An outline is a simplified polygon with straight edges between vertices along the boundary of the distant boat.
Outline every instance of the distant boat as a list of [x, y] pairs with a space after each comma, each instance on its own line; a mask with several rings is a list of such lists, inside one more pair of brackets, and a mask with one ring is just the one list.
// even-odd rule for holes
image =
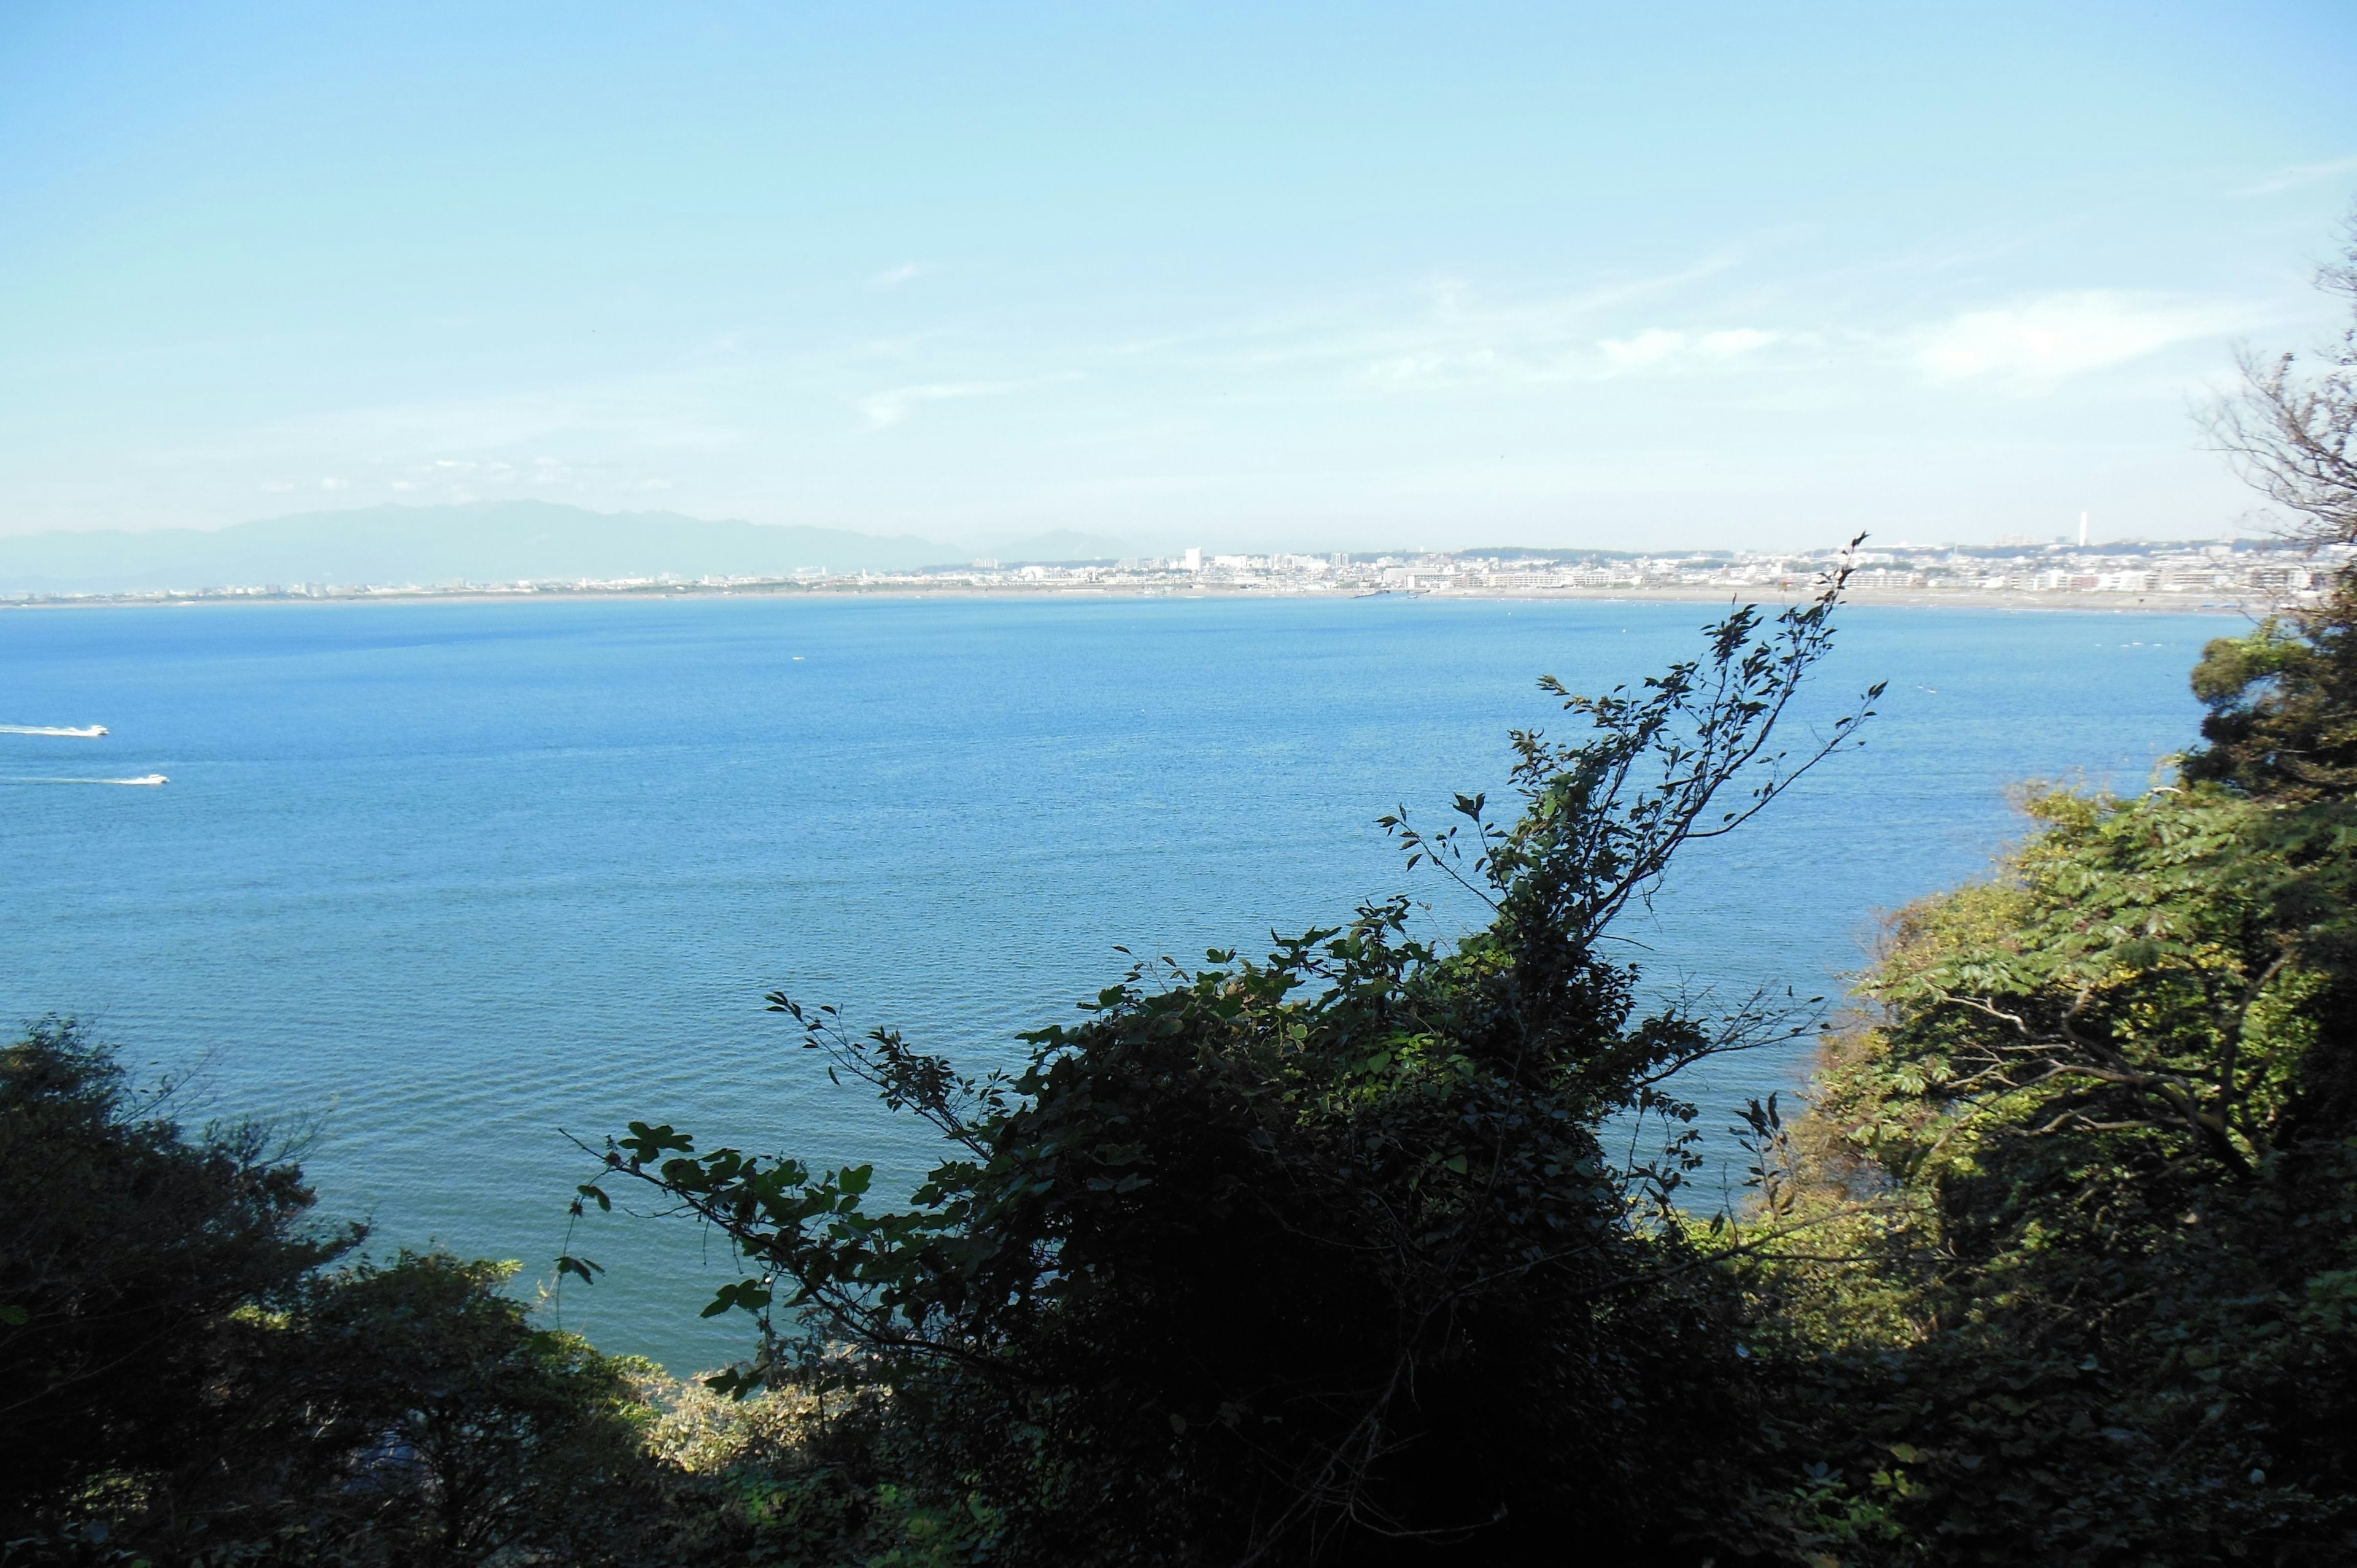
[[91, 725], [81, 727], [9, 725], [0, 725], [0, 734], [83, 738], [94, 738], [107, 736], [110, 732], [105, 725]]
[[166, 775], [156, 773], [133, 778], [59, 778], [52, 777], [0, 779], [0, 785], [21, 786], [52, 785], [160, 787], [170, 781]]

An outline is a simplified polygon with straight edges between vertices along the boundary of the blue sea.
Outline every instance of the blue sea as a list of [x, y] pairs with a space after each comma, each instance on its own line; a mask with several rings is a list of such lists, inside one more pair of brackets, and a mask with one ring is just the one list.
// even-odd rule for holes
[[[1462, 932], [1475, 913], [1426, 871], [1409, 873], [1374, 820], [1395, 806], [1439, 824], [1455, 791], [1506, 795], [1507, 730], [1563, 718], [1534, 678], [1599, 691], [1695, 653], [1710, 606], [1584, 601], [709, 598], [660, 601], [436, 602], [30, 610], [0, 615], [0, 724], [109, 726], [98, 740], [0, 734], [0, 1015], [80, 1016], [145, 1074], [194, 1071], [189, 1116], [260, 1112], [317, 1126], [307, 1161], [327, 1213], [371, 1218], [378, 1250], [429, 1243], [522, 1262], [519, 1290], [548, 1279], [590, 1144], [634, 1116], [815, 1161], [874, 1158], [882, 1186], [906, 1186], [932, 1149], [852, 1088], [835, 1088], [761, 997], [776, 987], [981, 1067], [1017, 1058], [1016, 1031], [1064, 1018], [1125, 968], [1115, 946], [1181, 959], [1345, 917], [1360, 899], [1411, 891], [1432, 934]], [[2185, 679], [2203, 640], [2238, 623], [2206, 616], [1851, 607], [1804, 720], [1822, 719], [1871, 681], [1889, 682], [1864, 748], [1833, 759], [1741, 834], [1697, 848], [1629, 936], [1657, 983], [1837, 994], [1891, 908], [1970, 876], [2022, 830], [2007, 786], [2038, 777], [2139, 789], [2195, 730]], [[564, 1325], [686, 1371], [739, 1355], [742, 1336], [694, 1315], [728, 1272], [723, 1251], [683, 1224], [614, 1216], [589, 1219], [574, 1245], [610, 1272], [562, 1299]], [[1721, 1064], [1696, 1088], [1715, 1128], [1744, 1097], [1803, 1081], [1800, 1049]], [[52, 782], [157, 774], [162, 789]]]

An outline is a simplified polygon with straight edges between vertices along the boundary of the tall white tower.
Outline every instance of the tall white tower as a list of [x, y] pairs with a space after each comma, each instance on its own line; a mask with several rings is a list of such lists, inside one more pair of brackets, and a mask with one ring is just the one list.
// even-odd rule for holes
[[2083, 510], [2080, 521], [2078, 539], [2078, 548], [2084, 549], [2089, 543], [2089, 512]]

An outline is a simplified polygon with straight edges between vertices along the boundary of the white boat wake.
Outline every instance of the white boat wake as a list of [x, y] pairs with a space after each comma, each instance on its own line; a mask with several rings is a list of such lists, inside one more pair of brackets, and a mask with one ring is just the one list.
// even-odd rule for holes
[[169, 781], [167, 776], [158, 773], [135, 778], [114, 779], [85, 778], [22, 778], [0, 779], [0, 784], [16, 785], [90, 785], [154, 787], [165, 785]]
[[105, 725], [92, 725], [78, 727], [0, 725], [0, 734], [83, 738], [94, 738], [107, 736], [110, 732]]

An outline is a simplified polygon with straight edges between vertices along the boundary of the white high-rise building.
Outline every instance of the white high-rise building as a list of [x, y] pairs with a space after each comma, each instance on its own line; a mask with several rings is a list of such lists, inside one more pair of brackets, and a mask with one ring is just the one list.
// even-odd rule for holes
[[1200, 547], [1189, 547], [1184, 553], [1184, 568], [1190, 572], [1200, 572], [1202, 568], [1202, 551]]

